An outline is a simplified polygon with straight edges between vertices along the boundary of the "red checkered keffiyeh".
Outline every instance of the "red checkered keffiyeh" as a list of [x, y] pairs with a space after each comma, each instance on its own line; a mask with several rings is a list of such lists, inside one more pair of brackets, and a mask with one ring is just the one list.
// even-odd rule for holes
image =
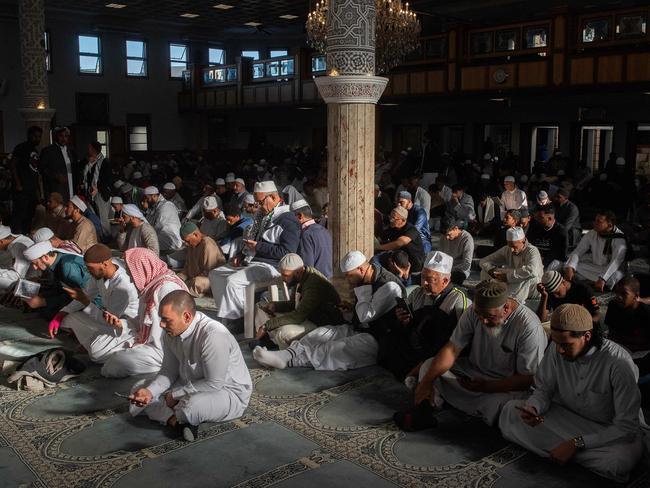
[[138, 343], [144, 344], [148, 342], [150, 331], [150, 325], [145, 323], [145, 318], [150, 318], [153, 309], [155, 305], [155, 293], [165, 282], [173, 282], [179, 285], [183, 290], [188, 291], [184, 282], [172, 271], [167, 266], [155, 253], [148, 249], [144, 248], [133, 248], [125, 251], [125, 261], [133, 282], [145, 304], [144, 314], [140, 318], [140, 326]]

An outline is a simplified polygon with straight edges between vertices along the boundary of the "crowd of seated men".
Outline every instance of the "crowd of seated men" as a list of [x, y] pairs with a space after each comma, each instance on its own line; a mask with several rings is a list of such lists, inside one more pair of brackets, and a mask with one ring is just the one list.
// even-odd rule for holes
[[[260, 159], [214, 175], [208, 163], [181, 164], [173, 158], [112, 164], [93, 143], [83, 164], [66, 145], [66, 131], [55, 131], [55, 145], [39, 154], [18, 147], [12, 159], [15, 190], [28, 184], [24, 164], [48, 177], [42, 201], [26, 201], [23, 194], [14, 198], [14, 210], [25, 217], [0, 225], [0, 290], [10, 296], [22, 279], [41, 283], [39, 292], [19, 303], [44, 318], [50, 337], [69, 333], [108, 379], [150, 374], [132, 386], [130, 413], [142, 414], [173, 429], [188, 442], [197, 438], [200, 423], [237, 419], [247, 407], [254, 386], [233, 331], [239, 331], [248, 312], [254, 316], [254, 338], [248, 342], [254, 359], [263, 367], [339, 371], [379, 364], [412, 390], [413, 407], [394, 414], [394, 422], [406, 432], [436, 427], [440, 409], [453, 408], [484, 420], [507, 439], [560, 464], [575, 462], [617, 483], [627, 480], [643, 455], [646, 427], [641, 407], [650, 373], [650, 306], [644, 292], [645, 278], [628, 273], [633, 256], [642, 263], [650, 228], [645, 216], [650, 189], [639, 180], [632, 195], [606, 209], [589, 205], [613, 190], [635, 184], [622, 158], [614, 158], [598, 176], [557, 153], [529, 174], [519, 172], [514, 158], [485, 155], [477, 161], [426, 151], [417, 155], [405, 150], [396, 161], [378, 161], [376, 169], [374, 249], [372, 255], [352, 248], [333, 269], [332, 237], [327, 225], [327, 189], [322, 168], [311, 167], [311, 173], [291, 170], [307, 153], [297, 151], [280, 161]], [[259, 292], [274, 282], [288, 292], [274, 300]], [[215, 309], [215, 319], [196, 309], [199, 297]], [[345, 294], [334, 276], [344, 278], [352, 293]], [[598, 301], [610, 290], [615, 297], [608, 303]], [[259, 290], [250, 304], [250, 286]], [[579, 216], [583, 208], [590, 213], [588, 221]]]

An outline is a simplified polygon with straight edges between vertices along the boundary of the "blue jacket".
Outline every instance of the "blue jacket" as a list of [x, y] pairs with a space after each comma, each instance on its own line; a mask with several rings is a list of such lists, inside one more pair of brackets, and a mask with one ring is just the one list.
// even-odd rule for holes
[[224, 237], [220, 240], [219, 244], [224, 245], [229, 244], [236, 239], [242, 236], [245, 229], [249, 226], [253, 224], [253, 219], [248, 217], [242, 217], [240, 221], [234, 226], [229, 227], [229, 230]]
[[333, 275], [332, 238], [328, 230], [319, 224], [314, 223], [303, 230], [301, 235], [297, 253], [303, 259], [305, 266], [314, 267], [326, 277], [330, 279]]
[[278, 242], [273, 243], [262, 240], [258, 241], [253, 262], [262, 262], [277, 266], [281, 258], [289, 253], [296, 253], [300, 239], [300, 224], [295, 216], [292, 212], [286, 212], [277, 217], [274, 223], [276, 225], [282, 227], [282, 232], [279, 237]]
[[421, 206], [417, 205], [413, 205], [413, 207], [409, 210], [408, 215], [407, 222], [415, 226], [419, 233], [422, 239], [423, 243], [431, 243], [431, 234], [429, 224], [427, 217], [426, 212]]

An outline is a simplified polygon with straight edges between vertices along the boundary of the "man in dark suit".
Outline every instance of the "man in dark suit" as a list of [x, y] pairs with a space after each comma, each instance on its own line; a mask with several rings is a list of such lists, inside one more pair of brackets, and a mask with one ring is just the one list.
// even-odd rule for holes
[[13, 209], [11, 219], [11, 229], [14, 234], [28, 234], [31, 229], [31, 224], [40, 194], [39, 173], [39, 159], [38, 148], [42, 135], [42, 129], [37, 126], [33, 126], [28, 129], [26, 141], [16, 146], [12, 153], [10, 164], [13, 181]]
[[69, 146], [70, 130], [65, 127], [58, 127], [53, 130], [53, 138], [55, 143], [44, 148], [41, 152], [41, 165], [45, 192], [48, 194], [52, 192], [59, 192], [63, 197], [67, 202], [74, 193], [78, 176], [78, 170], [76, 154]]
[[102, 228], [104, 233], [110, 233], [110, 225], [109, 221], [110, 211], [110, 202], [113, 179], [112, 169], [109, 160], [105, 158], [102, 152], [102, 145], [97, 141], [92, 141], [88, 146], [88, 161], [82, 172], [81, 183], [81, 190], [85, 197], [94, 204], [95, 213], [99, 216]]

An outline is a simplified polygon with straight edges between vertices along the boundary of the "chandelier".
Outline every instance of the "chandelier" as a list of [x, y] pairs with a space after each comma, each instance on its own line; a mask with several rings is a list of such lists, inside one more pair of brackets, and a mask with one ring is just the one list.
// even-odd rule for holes
[[[419, 38], [421, 27], [416, 15], [409, 7], [409, 3], [398, 0], [375, 0], [376, 10], [375, 44], [376, 72], [380, 74], [386, 73], [391, 69], [401, 63], [405, 57], [419, 46]], [[306, 25], [309, 45], [321, 53], [325, 53], [327, 37], [327, 22], [328, 0], [321, 0], [316, 3], [314, 10], [308, 14]]]

